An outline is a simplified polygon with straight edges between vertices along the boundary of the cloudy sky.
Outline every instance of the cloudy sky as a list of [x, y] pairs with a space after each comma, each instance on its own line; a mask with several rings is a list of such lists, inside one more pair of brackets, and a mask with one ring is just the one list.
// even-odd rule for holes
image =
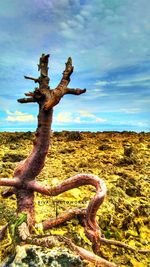
[[23, 79], [24, 75], [38, 77], [37, 65], [39, 57], [42, 53], [50, 53], [49, 75], [51, 79], [51, 88], [55, 88], [61, 78], [67, 58], [71, 56], [73, 60], [74, 70], [69, 87], [74, 88], [87, 88], [87, 92], [79, 96], [66, 96], [62, 99], [60, 104], [54, 109], [53, 130], [76, 130], [95, 131], [116, 130], [121, 131], [126, 130], [139, 131], [150, 131], [149, 121], [150, 103], [150, 0], [144, 0], [34, 0], [0, 0], [0, 7], [0, 119], [0, 127], [1, 131], [34, 131], [36, 128], [36, 118], [38, 110], [37, 104], [19, 104], [16, 100], [23, 97], [25, 92], [32, 91], [35, 86], [34, 82]]

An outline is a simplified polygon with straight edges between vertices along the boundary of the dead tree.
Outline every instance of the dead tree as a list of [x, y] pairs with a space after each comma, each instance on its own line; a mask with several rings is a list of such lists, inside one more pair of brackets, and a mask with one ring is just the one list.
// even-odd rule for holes
[[[67, 88], [70, 81], [70, 77], [73, 71], [72, 60], [69, 56], [61, 81], [55, 89], [49, 89], [48, 65], [49, 55], [42, 54], [39, 62], [38, 69], [40, 72], [40, 78], [34, 78], [26, 76], [24, 77], [31, 80], [40, 85], [32, 92], [26, 93], [27, 98], [18, 99], [18, 102], [23, 103], [31, 103], [35, 102], [39, 105], [38, 124], [37, 129], [35, 134], [36, 136], [31, 153], [25, 160], [20, 162], [14, 172], [13, 179], [5, 178], [0, 178], [0, 186], [7, 186], [11, 187], [2, 193], [2, 197], [8, 197], [15, 193], [17, 201], [17, 214], [26, 214], [27, 220], [22, 225], [27, 228], [25, 236], [20, 236], [27, 242], [32, 234], [33, 226], [35, 226], [34, 192], [37, 192], [49, 196], [56, 196], [68, 190], [85, 185], [91, 185], [95, 187], [96, 193], [85, 209], [81, 209], [71, 210], [54, 219], [50, 218], [41, 223], [43, 230], [47, 230], [64, 222], [78, 215], [82, 220], [86, 235], [92, 243], [93, 251], [98, 255], [100, 244], [107, 242], [106, 239], [102, 238], [100, 229], [96, 219], [96, 213], [103, 201], [106, 194], [106, 186], [103, 180], [92, 174], [79, 174], [65, 180], [60, 184], [54, 187], [44, 186], [36, 181], [36, 177], [40, 173], [44, 166], [45, 159], [49, 149], [51, 135], [50, 135], [53, 112], [53, 107], [57, 105], [63, 96], [67, 94], [79, 95], [85, 93], [87, 89], [79, 89]], [[107, 262], [94, 254], [91, 254], [85, 250], [76, 246], [72, 242], [65, 239], [70, 243], [70, 247], [74, 249], [81, 257], [92, 261], [92, 262], [96, 261], [97, 266], [116, 266], [115, 264]], [[6, 229], [5, 226], [1, 231], [1, 238]], [[32, 243], [37, 243], [37, 239], [32, 239]]]

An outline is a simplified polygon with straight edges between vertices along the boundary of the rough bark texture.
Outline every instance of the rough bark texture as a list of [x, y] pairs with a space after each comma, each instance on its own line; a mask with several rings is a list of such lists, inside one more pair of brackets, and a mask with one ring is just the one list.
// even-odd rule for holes
[[55, 221], [49, 220], [44, 221], [43, 224], [43, 229], [45, 230], [54, 226], [58, 225], [58, 222], [61, 223], [72, 218], [78, 214], [82, 217], [83, 222], [86, 236], [89, 238], [93, 245], [93, 249], [95, 253], [98, 253], [100, 245], [101, 232], [98, 224], [96, 221], [96, 213], [103, 201], [106, 194], [106, 186], [103, 180], [99, 179], [97, 176], [88, 174], [79, 174], [74, 176], [67, 179], [57, 186], [52, 188], [47, 186], [44, 187], [35, 181], [32, 182], [32, 181], [28, 183], [28, 188], [31, 190], [50, 196], [56, 196], [70, 189], [79, 187], [83, 185], [93, 185], [96, 189], [96, 195], [91, 200], [86, 210], [82, 210], [78, 211], [75, 210], [70, 213], [63, 216], [58, 217]]
[[75, 89], [67, 87], [70, 81], [70, 77], [73, 71], [72, 60], [69, 56], [61, 81], [55, 89], [49, 89], [48, 65], [49, 55], [42, 54], [39, 61], [38, 68], [40, 72], [39, 78], [35, 78], [27, 76], [23, 76], [27, 79], [32, 80], [40, 85], [32, 92], [24, 93], [28, 97], [19, 99], [17, 100], [21, 103], [30, 103], [35, 102], [39, 104], [38, 124], [36, 132], [36, 136], [31, 153], [24, 161], [20, 162], [15, 170], [13, 179], [0, 179], [0, 185], [5, 186], [11, 186], [10, 189], [5, 190], [2, 195], [4, 197], [8, 197], [13, 194], [16, 194], [17, 202], [17, 213], [27, 213], [27, 223], [30, 230], [35, 223], [34, 198], [34, 192], [36, 191], [50, 196], [54, 196], [73, 188], [88, 184], [95, 186], [96, 190], [96, 194], [89, 204], [87, 210], [77, 210], [69, 212], [54, 220], [50, 219], [43, 222], [43, 227], [45, 230], [72, 218], [78, 214], [83, 217], [83, 220], [87, 237], [94, 243], [96, 241], [99, 247], [100, 231], [95, 219], [97, 210], [102, 202], [106, 193], [106, 187], [102, 180], [93, 175], [81, 174], [83, 175], [77, 175], [66, 180], [56, 187], [54, 188], [44, 187], [35, 181], [36, 176], [39, 174], [44, 166], [45, 158], [48, 152], [50, 144], [50, 132], [52, 121], [53, 111], [53, 107], [58, 104], [62, 97], [67, 94], [79, 95], [86, 92], [86, 89], [81, 89], [77, 88]]
[[38, 103], [39, 107], [38, 122], [38, 126], [36, 132], [36, 136], [31, 153], [24, 161], [20, 162], [14, 172], [14, 179], [0, 179], [0, 185], [5, 186], [14, 186], [9, 190], [7, 190], [2, 194], [5, 198], [15, 193], [17, 200], [17, 210], [18, 214], [23, 212], [27, 213], [28, 217], [28, 224], [29, 228], [35, 224], [34, 201], [34, 189], [28, 187], [29, 181], [34, 181], [36, 177], [41, 171], [44, 166], [45, 159], [49, 149], [50, 143], [50, 133], [52, 121], [53, 108], [60, 100], [67, 93], [79, 95], [85, 92], [85, 90], [79, 89], [68, 89], [67, 86], [70, 80], [70, 76], [73, 71], [72, 62], [71, 58], [69, 58], [66, 64], [66, 67], [63, 73], [63, 76], [58, 86], [52, 91], [49, 86], [48, 67], [48, 63], [49, 55], [42, 54], [42, 55], [39, 61], [38, 69], [40, 72], [40, 77], [36, 78], [25, 76], [26, 79], [30, 79], [39, 84], [39, 87], [32, 92], [26, 93], [27, 98], [23, 98], [18, 100], [18, 102], [23, 103], [29, 103], [34, 102]]

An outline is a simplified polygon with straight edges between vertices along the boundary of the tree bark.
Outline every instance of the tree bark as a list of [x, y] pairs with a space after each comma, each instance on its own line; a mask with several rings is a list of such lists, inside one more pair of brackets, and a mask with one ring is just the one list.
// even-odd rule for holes
[[26, 93], [27, 98], [18, 99], [18, 102], [23, 103], [36, 103], [39, 105], [38, 124], [36, 132], [36, 136], [31, 153], [25, 160], [20, 162], [14, 172], [13, 179], [9, 179], [5, 178], [0, 179], [0, 186], [13, 186], [9, 190], [5, 190], [2, 194], [3, 197], [8, 197], [13, 194], [16, 194], [17, 202], [17, 212], [18, 214], [23, 212], [27, 214], [27, 222], [30, 230], [35, 223], [34, 198], [34, 188], [29, 188], [30, 182], [34, 182], [36, 177], [40, 173], [44, 166], [46, 156], [48, 152], [50, 144], [50, 135], [52, 120], [53, 112], [53, 108], [67, 92], [78, 95], [84, 93], [86, 89], [68, 89], [67, 86], [70, 81], [70, 77], [73, 71], [72, 61], [70, 57], [66, 63], [66, 67], [63, 73], [63, 76], [58, 86], [54, 90], [50, 89], [49, 84], [50, 80], [48, 76], [48, 63], [49, 55], [42, 54], [42, 55], [39, 61], [38, 69], [40, 72], [40, 77], [36, 78], [25, 76], [26, 79], [30, 79], [39, 84], [39, 87], [32, 92]]
[[4, 198], [14, 193], [16, 194], [17, 202], [17, 213], [27, 213], [27, 223], [30, 230], [35, 223], [34, 196], [34, 191], [50, 196], [56, 196], [68, 190], [84, 185], [93, 185], [96, 189], [96, 195], [89, 203], [87, 209], [70, 211], [68, 213], [64, 214], [55, 220], [50, 219], [43, 222], [43, 229], [46, 230], [78, 215], [82, 218], [86, 236], [90, 239], [93, 245], [93, 249], [97, 253], [99, 249], [100, 243], [101, 232], [96, 220], [96, 213], [103, 201], [106, 194], [106, 187], [104, 182], [95, 175], [85, 174], [80, 174], [67, 179], [57, 186], [53, 188], [49, 187], [45, 187], [36, 182], [35, 178], [40, 173], [44, 166], [45, 159], [49, 149], [50, 141], [50, 133], [52, 121], [53, 109], [54, 106], [59, 103], [60, 99], [66, 94], [81, 95], [79, 94], [85, 93], [86, 89], [74, 89], [67, 88], [70, 81], [70, 77], [73, 71], [72, 59], [68, 58], [62, 79], [55, 89], [51, 90], [49, 86], [48, 67], [48, 61], [49, 55], [42, 54], [39, 65], [40, 77], [36, 78], [25, 76], [26, 79], [30, 79], [39, 84], [39, 88], [35, 88], [34, 92], [26, 93], [27, 98], [19, 99], [20, 103], [36, 102], [39, 104], [38, 125], [36, 132], [36, 137], [33, 148], [30, 155], [18, 165], [14, 172], [14, 179], [0, 179], [0, 185], [5, 185], [14, 186], [10, 190], [6, 190], [3, 194]]

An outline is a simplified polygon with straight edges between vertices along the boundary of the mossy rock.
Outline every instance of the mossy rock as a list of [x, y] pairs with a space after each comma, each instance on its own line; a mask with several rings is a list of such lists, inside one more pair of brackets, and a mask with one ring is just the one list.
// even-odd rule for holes
[[2, 266], [5, 267], [10, 267], [8, 266], [17, 267], [41, 267], [45, 266], [58, 267], [81, 267], [86, 266], [84, 262], [76, 255], [72, 253], [69, 249], [60, 247], [55, 247], [52, 249], [42, 248], [37, 246], [31, 245], [24, 245], [22, 246], [17, 246], [16, 249], [16, 254], [13, 258], [12, 254], [5, 262]]

